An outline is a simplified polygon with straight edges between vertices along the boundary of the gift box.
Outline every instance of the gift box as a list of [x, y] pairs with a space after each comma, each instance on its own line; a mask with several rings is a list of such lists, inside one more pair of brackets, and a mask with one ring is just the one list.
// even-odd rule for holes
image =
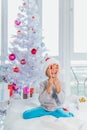
[[28, 86], [27, 86], [23, 88], [23, 99], [27, 99], [29, 95], [30, 90]]
[[30, 97], [32, 97], [34, 92], [34, 88], [32, 88], [34, 87], [30, 88]]

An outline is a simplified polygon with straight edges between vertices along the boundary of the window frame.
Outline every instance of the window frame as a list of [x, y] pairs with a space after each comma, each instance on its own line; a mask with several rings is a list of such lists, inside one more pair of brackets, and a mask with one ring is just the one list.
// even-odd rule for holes
[[[63, 12], [64, 8], [61, 4], [61, 2], [64, 6], [65, 5], [64, 3], [68, 4], [68, 2], [69, 2], [69, 7], [70, 5], [69, 11], [70, 15], [69, 13], [70, 16], [68, 16], [70, 19], [70, 24], [69, 22], [70, 27], [70, 31], [69, 29], [70, 35], [70, 49], [69, 47], [70, 52], [71, 60], [86, 60], [87, 58], [87, 53], [78, 53], [74, 52], [74, 0], [70, 0], [70, 2], [68, 1], [65, 0], [65, 3], [64, 0], [60, 0], [62, 1], [59, 0], [60, 7], [59, 15], [61, 15], [63, 16], [62, 12], [63, 13], [65, 12]], [[8, 44], [7, 46], [8, 36], [7, 37], [8, 29], [8, 22], [7, 24], [8, 20], [7, 18], [8, 6], [8, 0], [1, 0], [1, 5], [2, 3], [1, 10], [2, 14], [1, 15], [1, 33], [2, 31], [1, 36], [1, 61], [4, 62], [3, 59], [5, 60], [7, 55], [7, 50]], [[62, 49], [61, 49], [62, 47], [62, 43], [64, 42], [61, 42], [62, 40], [61, 30], [62, 32], [61, 27], [62, 25], [65, 26], [65, 23], [62, 22], [59, 26], [60, 28], [59, 44], [59, 56], [54, 56], [57, 57], [61, 57]], [[41, 7], [42, 9], [42, 0], [37, 0], [37, 1], [39, 8], [40, 15], [41, 17], [42, 12]], [[61, 22], [60, 18], [59, 17], [60, 22]], [[42, 17], [39, 18], [41, 18], [42, 21]], [[60, 17], [62, 16], [58, 16]], [[62, 11], [61, 10], [62, 8]], [[66, 18], [66, 15], [65, 16]]]
[[70, 50], [71, 60], [81, 60], [84, 61], [82, 60], [87, 60], [87, 53], [82, 53], [74, 52], [74, 0], [70, 0]]

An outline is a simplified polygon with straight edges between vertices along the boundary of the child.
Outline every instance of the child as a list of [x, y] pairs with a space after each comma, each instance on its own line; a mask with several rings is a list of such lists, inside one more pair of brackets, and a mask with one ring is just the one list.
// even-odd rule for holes
[[57, 60], [53, 58], [49, 58], [45, 61], [44, 68], [44, 72], [48, 78], [48, 79], [40, 83], [40, 88], [39, 99], [41, 106], [37, 108], [34, 108], [30, 110], [25, 111], [23, 114], [23, 118], [26, 119], [34, 118], [48, 115], [54, 116], [58, 118], [61, 117], [73, 117], [74, 115], [68, 111], [66, 111], [66, 110], [62, 108], [62, 106], [64, 102], [65, 97], [65, 93], [64, 88], [63, 88], [59, 79], [59, 76], [60, 66]]

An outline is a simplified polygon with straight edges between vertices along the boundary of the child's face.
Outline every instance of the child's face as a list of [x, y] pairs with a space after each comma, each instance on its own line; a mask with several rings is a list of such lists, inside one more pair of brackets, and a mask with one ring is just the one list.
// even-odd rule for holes
[[59, 65], [57, 64], [52, 64], [48, 66], [46, 73], [48, 77], [55, 78], [58, 76], [59, 69]]

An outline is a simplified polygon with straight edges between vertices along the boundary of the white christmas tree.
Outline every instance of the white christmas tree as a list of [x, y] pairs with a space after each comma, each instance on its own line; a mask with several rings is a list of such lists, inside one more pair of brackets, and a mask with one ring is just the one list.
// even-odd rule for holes
[[47, 50], [44, 43], [41, 41], [43, 40], [42, 35], [42, 30], [40, 22], [40, 19], [38, 11], [38, 7], [36, 4], [35, 0], [22, 0], [22, 2], [20, 6], [19, 7], [19, 11], [17, 15], [17, 17], [14, 21], [14, 23], [16, 30], [16, 34], [11, 36], [11, 41], [9, 49], [9, 54], [5, 65], [6, 69], [4, 76], [8, 83], [12, 83], [18, 85], [16, 86], [21, 87], [23, 88], [26, 86], [31, 86], [36, 87], [36, 85], [43, 77], [43, 64], [44, 60], [48, 57]]

